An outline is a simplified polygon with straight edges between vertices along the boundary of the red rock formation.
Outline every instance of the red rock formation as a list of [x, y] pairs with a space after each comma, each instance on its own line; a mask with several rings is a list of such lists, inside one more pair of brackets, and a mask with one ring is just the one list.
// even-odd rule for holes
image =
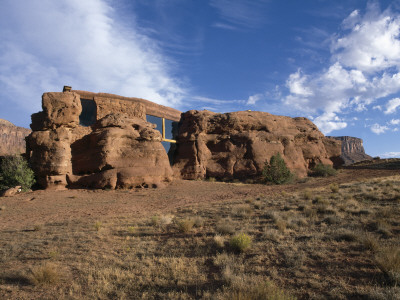
[[[128, 188], [138, 186], [159, 186], [163, 182], [171, 180], [172, 172], [167, 155], [161, 143], [161, 133], [154, 129], [154, 125], [145, 121], [146, 111], [144, 105], [134, 103], [130, 106], [126, 103], [111, 103], [108, 108], [110, 113], [117, 106], [121, 108], [129, 106], [128, 114], [110, 114], [101, 118], [91, 127], [84, 127], [79, 125], [79, 118], [82, 108], [79, 94], [72, 92], [64, 92], [62, 93], [44, 93], [42, 101], [43, 111], [33, 115], [31, 127], [34, 131], [27, 137], [27, 145], [28, 155], [39, 184], [46, 188], [63, 189], [68, 185], [72, 187], [111, 188]], [[107, 101], [102, 101], [100, 111], [107, 111]]]
[[72, 158], [73, 174], [90, 174], [81, 176], [68, 176], [69, 184], [73, 186], [97, 188], [128, 188], [144, 186], [158, 186], [163, 182], [172, 180], [172, 172], [166, 152], [161, 143], [162, 137], [159, 131], [154, 129], [154, 125], [139, 118], [128, 118], [127, 116], [119, 114], [109, 114], [94, 125], [93, 132], [72, 144]]
[[342, 142], [342, 152], [341, 156], [344, 161], [345, 165], [349, 165], [358, 162], [366, 160], [370, 160], [373, 158], [372, 157], [366, 154], [363, 145], [363, 140], [359, 138], [346, 136], [341, 136], [337, 137], [329, 137], [335, 139]]
[[25, 138], [31, 131], [25, 128], [16, 126], [10, 122], [2, 119], [0, 119], [0, 156], [12, 155], [17, 154], [25, 153], [26, 147], [25, 142]]
[[182, 114], [178, 138], [178, 148], [175, 157], [174, 171], [186, 179], [193, 179], [209, 177], [215, 177], [225, 179], [238, 178], [243, 179], [260, 175], [266, 161], [277, 152], [281, 153], [289, 168], [299, 176], [306, 176], [308, 171], [319, 162], [330, 165], [340, 157], [340, 142], [325, 137], [312, 122], [305, 118], [293, 118], [273, 115], [263, 112], [253, 112], [245, 111], [223, 114], [219, 114], [208, 111], [199, 111], [193, 110]]

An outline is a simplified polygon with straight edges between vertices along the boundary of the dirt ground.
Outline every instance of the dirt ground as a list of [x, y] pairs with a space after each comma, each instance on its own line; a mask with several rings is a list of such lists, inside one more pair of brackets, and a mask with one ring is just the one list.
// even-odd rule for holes
[[48, 191], [40, 190], [19, 194], [12, 197], [0, 197], [0, 230], [8, 230], [29, 229], [35, 225], [56, 222], [62, 222], [70, 220], [78, 221], [84, 219], [85, 221], [110, 219], [118, 217], [143, 216], [149, 216], [163, 213], [172, 212], [179, 208], [196, 205], [203, 207], [211, 203], [223, 202], [225, 200], [235, 200], [247, 197], [256, 197], [261, 194], [266, 195], [295, 191], [310, 188], [325, 187], [334, 182], [341, 184], [365, 179], [395, 175], [399, 175], [399, 170], [344, 169], [339, 172], [337, 176], [328, 178], [309, 178], [303, 182], [282, 186], [258, 184], [229, 183], [200, 181], [189, 181], [177, 180], [160, 189], [112, 190], [88, 190], [80, 189], [60, 191]]

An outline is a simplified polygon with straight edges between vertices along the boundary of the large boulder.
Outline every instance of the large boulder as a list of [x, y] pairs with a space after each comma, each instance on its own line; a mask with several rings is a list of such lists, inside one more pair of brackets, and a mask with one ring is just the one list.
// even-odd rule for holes
[[44, 93], [42, 97], [42, 105], [43, 111], [32, 115], [32, 121], [31, 128], [36, 131], [43, 130], [59, 128], [60, 126], [75, 127], [79, 125], [79, 117], [82, 111], [82, 108], [79, 94], [72, 92], [51, 92], [47, 93]]
[[172, 172], [166, 152], [161, 143], [162, 137], [159, 131], [154, 129], [154, 125], [139, 118], [131, 117], [121, 114], [110, 114], [96, 122], [91, 133], [72, 144], [72, 161], [73, 175], [67, 177], [70, 186], [94, 188], [129, 188], [143, 186], [154, 187], [172, 179]]
[[27, 153], [30, 158], [30, 164], [36, 176], [38, 184], [46, 188], [53, 188], [57, 189], [61, 188], [65, 188], [66, 182], [65, 174], [72, 174], [71, 153], [71, 148], [70, 146], [72, 138], [71, 128], [65, 127], [59, 127], [59, 128], [42, 131], [34, 131], [26, 138], [28, 153]]
[[186, 179], [195, 179], [209, 177], [215, 177], [223, 179], [237, 178], [242, 179], [256, 177], [262, 173], [265, 163], [273, 155], [279, 152], [291, 170], [301, 177], [306, 176], [308, 171], [318, 163], [331, 164], [340, 162], [340, 142], [325, 137], [311, 121], [305, 118], [293, 118], [282, 116], [278, 116], [263, 112], [257, 112], [245, 111], [221, 114], [205, 111], [192, 110], [182, 114], [178, 138], [178, 148], [175, 156], [174, 171]]

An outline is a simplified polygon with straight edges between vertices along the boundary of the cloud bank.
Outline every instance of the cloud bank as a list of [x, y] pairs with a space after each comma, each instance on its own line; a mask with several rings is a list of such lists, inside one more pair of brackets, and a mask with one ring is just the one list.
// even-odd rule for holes
[[54, 0], [4, 0], [0, 12], [0, 80], [0, 95], [5, 103], [27, 108], [33, 112], [40, 109], [40, 96], [45, 91], [60, 91], [63, 85], [70, 85], [74, 88], [121, 94], [145, 98], [165, 105], [178, 106], [185, 90], [182, 84], [174, 77], [172, 65], [162, 53], [156, 42], [141, 34], [134, 20], [130, 20], [129, 25], [123, 23], [117, 13], [106, 0]]
[[[317, 117], [313, 120], [325, 134], [347, 127], [347, 122], [342, 115], [351, 111], [361, 111], [366, 110], [370, 104], [378, 100], [382, 102], [386, 101], [384, 98], [400, 91], [400, 16], [389, 9], [381, 12], [379, 6], [374, 2], [370, 2], [367, 7], [366, 12], [363, 16], [358, 10], [354, 11], [343, 21], [341, 33], [332, 37], [331, 50], [331, 58], [332, 64], [319, 72], [311, 74], [304, 74], [301, 69], [290, 75], [286, 82], [289, 93], [283, 100], [284, 104], [299, 111], [310, 113]], [[384, 113], [389, 114], [395, 113], [400, 104], [400, 98], [395, 98], [388, 101], [381, 106], [378, 105], [374, 108], [385, 108]], [[370, 128], [374, 133], [381, 134], [388, 130], [387, 126], [375, 124]]]

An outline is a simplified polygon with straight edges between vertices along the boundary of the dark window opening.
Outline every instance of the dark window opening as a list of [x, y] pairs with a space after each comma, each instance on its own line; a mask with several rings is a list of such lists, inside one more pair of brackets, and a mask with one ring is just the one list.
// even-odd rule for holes
[[85, 126], [89, 126], [93, 125], [96, 121], [97, 117], [97, 109], [95, 101], [86, 99], [81, 99], [82, 111], [82, 112], [79, 117], [80, 123], [80, 125]]
[[171, 165], [173, 165], [173, 159], [176, 148], [176, 139], [178, 132], [178, 122], [162, 118], [149, 115], [146, 116], [147, 121], [151, 123], [156, 124], [156, 128], [162, 135], [162, 144], [166, 151]]

